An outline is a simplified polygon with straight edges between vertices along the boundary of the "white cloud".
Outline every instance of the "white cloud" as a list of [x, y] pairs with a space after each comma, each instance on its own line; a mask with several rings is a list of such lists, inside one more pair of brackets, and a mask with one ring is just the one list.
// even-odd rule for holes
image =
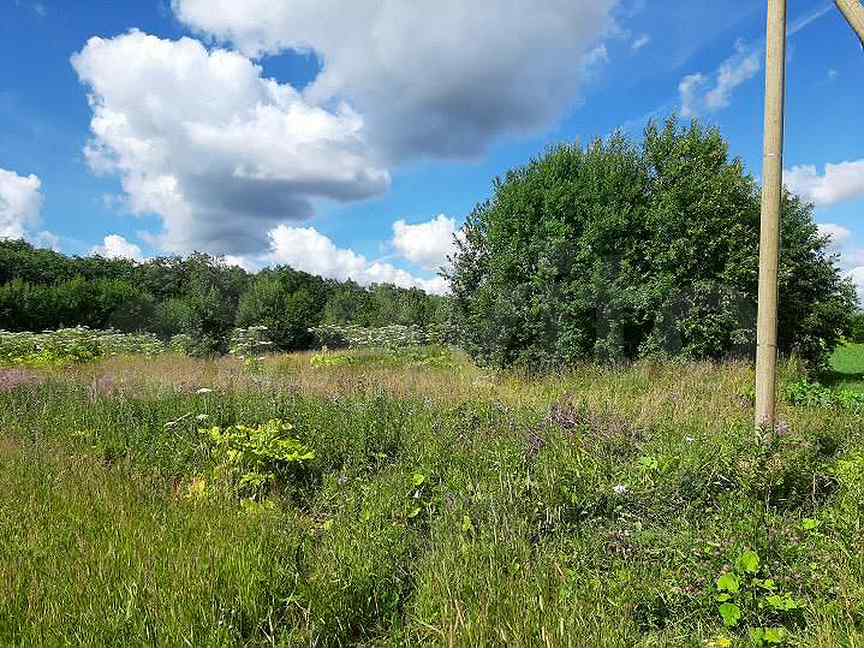
[[761, 68], [761, 60], [763, 52], [760, 48], [749, 48], [741, 40], [735, 43], [735, 53], [723, 63], [713, 76], [713, 81], [701, 73], [688, 75], [679, 83], [679, 92], [681, 103], [681, 114], [685, 117], [692, 117], [705, 112], [714, 112], [729, 106], [733, 92], [742, 84], [757, 75]]
[[818, 207], [827, 207], [846, 201], [864, 197], [864, 159], [856, 161], [850, 161], [833, 164], [829, 163], [825, 165], [824, 173], [820, 176], [815, 165], [807, 165], [797, 166], [784, 171], [784, 181], [789, 190]]
[[852, 236], [852, 232], [847, 228], [837, 224], [829, 223], [817, 224], [820, 235], [829, 237], [830, 241], [829, 245], [833, 250], [838, 251], [849, 242]]
[[837, 79], [839, 75], [839, 74], [838, 70], [832, 68], [830, 69], [829, 69], [827, 73], [829, 80], [833, 81]]
[[853, 268], [847, 274], [847, 275], [855, 285], [857, 289], [859, 304], [864, 309], [864, 265]]
[[452, 255], [455, 250], [454, 237], [458, 231], [455, 220], [442, 214], [427, 222], [411, 225], [402, 220], [398, 220], [393, 225], [393, 246], [400, 255], [409, 261], [429, 271], [435, 272], [448, 265], [448, 256]]
[[441, 294], [447, 291], [447, 283], [440, 277], [429, 279], [419, 278], [402, 269], [385, 262], [371, 261], [350, 249], [338, 248], [332, 240], [312, 227], [293, 227], [282, 224], [272, 230], [269, 234], [271, 251], [261, 260], [273, 264], [286, 264], [295, 269], [329, 278], [344, 280], [350, 279], [362, 285], [368, 285], [374, 283], [390, 283], [406, 288], [417, 287], [432, 293]]
[[856, 286], [861, 306], [864, 307], [864, 249], [854, 247], [853, 243], [854, 237], [853, 232], [846, 227], [832, 223], [818, 224], [819, 234], [830, 237], [829, 246], [829, 251], [836, 256], [839, 267], [845, 276], [851, 279]]
[[367, 120], [371, 142], [391, 160], [415, 157], [472, 157], [482, 154], [494, 138], [502, 134], [535, 132], [549, 126], [575, 104], [590, 64], [602, 62], [605, 50], [597, 48], [617, 29], [612, 14], [620, 0], [545, 0], [537, 4], [508, 0], [440, 0], [434, 3], [381, 0], [172, 0], [173, 9], [180, 20], [196, 30], [233, 43], [251, 57], [291, 50], [314, 51], [323, 63], [321, 73], [303, 93], [314, 104], [347, 98]]
[[129, 259], [139, 261], [143, 259], [142, 251], [139, 246], [130, 242], [121, 235], [112, 234], [104, 237], [102, 245], [91, 248], [89, 255], [96, 255], [111, 259]]
[[642, 34], [634, 40], [631, 46], [633, 51], [638, 51], [649, 44], [652, 40], [649, 34]]
[[17, 239], [27, 237], [31, 228], [39, 223], [42, 203], [41, 180], [35, 175], [21, 176], [14, 172], [0, 168], [0, 239], [8, 238]]
[[135, 31], [109, 39], [93, 37], [71, 61], [79, 77], [90, 89], [92, 139], [84, 153], [95, 172], [119, 174], [132, 213], [156, 213], [163, 219], [164, 231], [155, 239], [161, 248], [177, 252], [202, 251], [237, 254], [260, 253], [268, 244], [267, 232], [279, 223], [311, 217], [316, 199], [357, 200], [378, 194], [389, 188], [390, 174], [372, 161], [364, 139], [364, 120], [344, 102], [327, 109], [309, 103], [293, 87], [262, 77], [262, 70], [241, 54], [218, 49], [209, 51], [195, 39], [166, 40]]
[[679, 84], [678, 88], [681, 101], [681, 113], [682, 117], [689, 118], [697, 115], [697, 104], [700, 97], [700, 93], [707, 79], [702, 73], [696, 73], [684, 77]]

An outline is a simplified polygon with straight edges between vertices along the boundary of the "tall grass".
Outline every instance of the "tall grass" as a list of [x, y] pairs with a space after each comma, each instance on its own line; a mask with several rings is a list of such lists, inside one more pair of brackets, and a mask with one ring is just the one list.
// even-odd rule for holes
[[[588, 367], [541, 379], [486, 373], [456, 355], [439, 365], [361, 352], [349, 363], [321, 366], [308, 354], [271, 358], [251, 369], [236, 360], [111, 358], [83, 367], [45, 371], [0, 390], [0, 639], [2, 645], [518, 645], [522, 646], [755, 645], [750, 629], [782, 626], [788, 643], [802, 646], [864, 644], [864, 434], [860, 419], [848, 410], [781, 405], [782, 432], [768, 448], [757, 444], [751, 426], [751, 371], [746, 365], [646, 364], [617, 368]], [[199, 426], [257, 425], [273, 418], [293, 423], [292, 435], [315, 453], [302, 472], [251, 502], [220, 486], [217, 458]], [[761, 557], [760, 575], [804, 604], [794, 614], [747, 607], [738, 626], [726, 629], [718, 612], [716, 580], [747, 549]], [[786, 366], [783, 380], [795, 380], [795, 366]]]

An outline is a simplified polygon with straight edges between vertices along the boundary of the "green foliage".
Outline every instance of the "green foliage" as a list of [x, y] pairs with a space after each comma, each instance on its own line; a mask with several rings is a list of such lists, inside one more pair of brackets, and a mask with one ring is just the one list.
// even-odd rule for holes
[[327, 368], [344, 367], [359, 364], [360, 358], [354, 354], [335, 352], [320, 352], [312, 355], [310, 359], [311, 366], [317, 368]]
[[207, 438], [213, 450], [216, 464], [215, 473], [228, 479], [231, 486], [240, 496], [259, 497], [269, 492], [271, 488], [281, 485], [287, 480], [300, 474], [309, 462], [315, 458], [315, 453], [289, 434], [293, 429], [292, 424], [274, 419], [254, 427], [237, 424], [224, 429], [217, 426], [200, 430]]
[[111, 330], [102, 331], [92, 330], [84, 327], [36, 333], [0, 331], [0, 364], [31, 366], [58, 366], [94, 360], [98, 357], [131, 354], [153, 356], [167, 351], [165, 346], [154, 334], [136, 334], [122, 333]]
[[303, 533], [294, 516], [277, 511], [255, 512], [218, 498], [184, 499], [173, 497], [120, 466], [110, 468], [88, 456], [71, 460], [62, 453], [36, 444], [0, 450], [0, 510], [4, 511], [0, 524], [0, 644], [39, 646], [180, 645], [220, 646], [273, 645], [271, 624], [279, 625], [285, 612], [285, 600], [294, 591], [296, 579], [295, 555]]
[[160, 257], [141, 263], [95, 257], [69, 258], [47, 250], [38, 250], [23, 241], [0, 241], [0, 324], [10, 331], [33, 331], [81, 326], [97, 329], [114, 329], [124, 332], [152, 331], [166, 341], [181, 334], [183, 353], [204, 357], [228, 351], [232, 329], [265, 326], [275, 351], [311, 349], [316, 343], [311, 329], [324, 323], [339, 326], [351, 324], [374, 329], [394, 324], [404, 327], [422, 327], [436, 344], [448, 341], [446, 300], [415, 289], [405, 289], [385, 284], [361, 287], [354, 283], [327, 280], [283, 266], [265, 269], [254, 276], [221, 260], [199, 252], [186, 257]]
[[229, 344], [229, 351], [232, 355], [247, 359], [257, 357], [268, 351], [272, 350], [273, 343], [269, 338], [269, 331], [266, 326], [258, 326], [244, 328], [235, 328], [232, 332]]
[[[745, 646], [749, 645], [856, 646], [864, 640], [860, 624], [864, 579], [860, 558], [864, 504], [864, 442], [860, 415], [844, 409], [779, 406], [787, 428], [771, 445], [754, 442], [752, 411], [737, 395], [753, 374], [747, 363], [638, 363], [625, 367], [586, 366], [536, 379], [477, 368], [453, 353], [445, 371], [390, 363], [421, 349], [339, 351], [358, 360], [349, 367], [310, 369], [308, 353], [268, 360], [254, 377], [237, 370], [237, 363], [174, 357], [104, 359], [77, 369], [14, 370], [0, 390], [0, 638], [1, 645], [414, 646]], [[258, 433], [258, 423], [276, 419], [294, 425]], [[219, 444], [198, 428], [219, 428]], [[796, 373], [785, 363], [780, 376]]]
[[[738, 160], [729, 160], [728, 147], [718, 131], [695, 124], [683, 129], [672, 118], [662, 127], [650, 123], [640, 146], [619, 135], [587, 146], [563, 145], [494, 182], [493, 197], [469, 215], [450, 276], [453, 297], [453, 319], [461, 344], [480, 362], [499, 366], [520, 365], [528, 367], [570, 365], [584, 359], [621, 360], [647, 356], [677, 356], [714, 359], [753, 353], [758, 259], [759, 188]], [[812, 219], [812, 208], [790, 195], [784, 196], [781, 269], [780, 346], [784, 353], [796, 352], [811, 363], [820, 364], [845, 332], [854, 302], [853, 288], [841, 275]]]
[[841, 408], [856, 412], [864, 412], [864, 393], [851, 389], [844, 388], [834, 389], [802, 378], [797, 381], [784, 385], [785, 398], [792, 404], [813, 407], [834, 407]]
[[724, 573], [716, 581], [714, 599], [717, 603], [717, 611], [725, 627], [736, 628], [743, 622], [750, 626], [749, 633], [752, 640], [757, 646], [783, 644], [788, 636], [787, 628], [780, 626], [764, 627], [760, 625], [767, 622], [796, 622], [803, 608], [803, 602], [793, 597], [787, 592], [782, 594], [777, 591], [778, 586], [774, 579], [758, 577], [761, 567], [761, 562], [757, 553], [751, 550], [747, 550], [739, 556], [735, 563], [734, 571]]
[[375, 328], [368, 328], [355, 325], [324, 325], [310, 329], [321, 347], [361, 349], [367, 348], [380, 349], [395, 349], [420, 346], [428, 344], [430, 340], [425, 331], [416, 325], [407, 326], [397, 324]]
[[850, 332], [849, 337], [850, 341], [857, 343], [864, 343], [864, 311], [859, 311], [853, 316], [850, 328]]
[[448, 348], [431, 345], [384, 349], [386, 348], [376, 347], [358, 351], [332, 351], [326, 350], [312, 355], [310, 359], [311, 366], [320, 369], [342, 367], [387, 368], [432, 368], [443, 369], [455, 367], [454, 356]]
[[320, 322], [326, 298], [326, 285], [322, 279], [284, 267], [264, 271], [258, 275], [248, 291], [242, 297], [238, 309], [237, 320], [238, 326], [265, 325], [276, 349], [286, 351], [310, 348], [313, 341], [308, 329]]

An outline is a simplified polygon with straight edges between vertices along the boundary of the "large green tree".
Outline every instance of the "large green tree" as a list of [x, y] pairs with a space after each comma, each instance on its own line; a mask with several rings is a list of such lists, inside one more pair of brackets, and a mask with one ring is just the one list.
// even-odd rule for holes
[[[623, 360], [649, 355], [719, 358], [751, 353], [754, 347], [758, 260], [759, 188], [738, 159], [730, 159], [728, 146], [716, 129], [706, 129], [694, 122], [683, 128], [672, 118], [663, 125], [649, 124], [639, 145], [619, 134], [586, 147], [565, 144], [494, 182], [493, 198], [477, 206], [467, 221], [449, 276], [453, 295], [453, 316], [463, 345], [479, 361], [495, 365], [560, 366], [586, 359]], [[784, 198], [781, 265], [780, 351], [796, 352], [812, 362], [820, 362], [847, 328], [854, 303], [853, 288], [843, 280], [812, 220], [812, 207], [787, 194]]]
[[325, 282], [320, 278], [282, 266], [261, 272], [240, 301], [237, 318], [238, 326], [265, 325], [268, 329], [268, 336], [278, 350], [290, 351], [309, 348], [314, 344], [314, 338], [309, 329], [320, 324], [327, 296]]

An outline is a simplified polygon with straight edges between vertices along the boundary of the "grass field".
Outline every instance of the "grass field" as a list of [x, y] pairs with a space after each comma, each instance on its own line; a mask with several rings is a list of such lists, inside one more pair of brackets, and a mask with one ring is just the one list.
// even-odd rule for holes
[[831, 368], [834, 373], [836, 384], [862, 391], [864, 391], [864, 344], [848, 344], [835, 352], [831, 359]]
[[[241, 646], [245, 645], [580, 646], [861, 646], [864, 642], [864, 438], [860, 414], [837, 407], [780, 406], [780, 434], [769, 444], [758, 444], [752, 429], [752, 371], [745, 364], [640, 364], [622, 369], [586, 367], [558, 376], [530, 380], [478, 370], [456, 353], [366, 353], [278, 356], [250, 366], [233, 359], [203, 361], [171, 356], [114, 358], [62, 370], [0, 370], [0, 645]], [[839, 351], [832, 366], [844, 386], [864, 389], [864, 347]], [[794, 367], [785, 366], [783, 382], [797, 380]], [[260, 426], [273, 418], [293, 426]]]

